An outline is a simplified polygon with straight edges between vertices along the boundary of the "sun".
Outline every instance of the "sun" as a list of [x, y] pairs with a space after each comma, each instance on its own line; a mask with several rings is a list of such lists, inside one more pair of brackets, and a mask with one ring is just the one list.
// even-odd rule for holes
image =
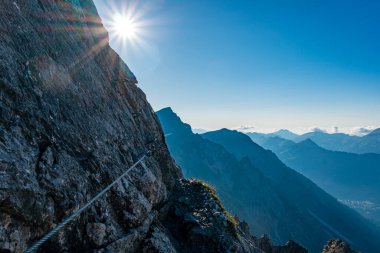
[[116, 35], [125, 40], [131, 40], [136, 39], [138, 31], [138, 28], [136, 22], [135, 22], [129, 17], [125, 15], [115, 15], [113, 23], [113, 29]]
[[[105, 8], [105, 14], [102, 20], [105, 29], [107, 29], [109, 42], [112, 47], [120, 49], [123, 53], [130, 52], [136, 53], [138, 51], [142, 51], [146, 52], [151, 45], [146, 42], [152, 39], [152, 24], [157, 23], [158, 19], [153, 22], [150, 14], [149, 16], [150, 7], [146, 5], [145, 1], [119, 1], [109, 0]], [[116, 2], [120, 2], [120, 4], [116, 4]], [[144, 2], [144, 4], [140, 3]]]

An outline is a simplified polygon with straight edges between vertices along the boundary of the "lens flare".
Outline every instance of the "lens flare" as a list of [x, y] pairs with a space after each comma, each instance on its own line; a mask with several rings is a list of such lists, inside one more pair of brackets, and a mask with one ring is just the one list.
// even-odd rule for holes
[[138, 33], [138, 29], [137, 25], [132, 19], [127, 16], [125, 16], [117, 14], [114, 18], [113, 25], [113, 30], [116, 34], [119, 37], [125, 40], [131, 40], [136, 39]]

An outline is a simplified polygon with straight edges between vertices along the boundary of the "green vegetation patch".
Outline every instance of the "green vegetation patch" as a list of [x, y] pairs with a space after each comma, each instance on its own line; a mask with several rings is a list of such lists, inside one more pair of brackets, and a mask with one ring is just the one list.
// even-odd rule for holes
[[192, 183], [201, 187], [208, 193], [211, 195], [214, 200], [218, 205], [227, 219], [229, 226], [229, 230], [235, 238], [238, 238], [237, 229], [238, 224], [236, 220], [231, 213], [229, 213], [217, 195], [215, 187], [212, 186], [201, 180], [197, 179], [192, 179], [191, 181]]

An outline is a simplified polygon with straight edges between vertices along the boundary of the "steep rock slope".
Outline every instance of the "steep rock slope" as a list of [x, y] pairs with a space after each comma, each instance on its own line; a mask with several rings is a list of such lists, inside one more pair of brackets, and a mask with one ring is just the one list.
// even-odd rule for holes
[[[128, 68], [108, 45], [108, 37], [91, 1], [29, 1], [4, 1], [0, 10], [0, 30], [1, 34], [0, 49], [1, 122], [0, 129], [0, 172], [0, 214], [3, 227], [0, 231], [0, 248], [5, 250], [20, 251], [56, 225], [62, 219], [118, 176], [147, 151], [149, 143], [155, 141], [160, 147], [153, 157], [145, 160], [150, 171], [139, 168], [132, 172], [130, 180], [133, 184], [126, 188], [121, 184], [62, 233], [57, 241], [46, 247], [53, 249], [86, 249], [108, 244], [120, 238], [123, 231], [136, 229], [154, 218], [152, 211], [163, 201], [181, 173], [176, 167], [166, 149], [159, 125], [143, 93], [136, 85], [136, 79]], [[96, 225], [106, 231], [103, 238], [95, 240], [92, 234]], [[134, 113], [140, 113], [138, 118], [133, 117]], [[144, 232], [136, 232], [140, 238]]]
[[[209, 235], [192, 231], [203, 243], [193, 241], [183, 244], [174, 236], [185, 231], [168, 226], [168, 219], [185, 225], [186, 218], [196, 210], [196, 206], [189, 206], [180, 214], [173, 216], [170, 211], [181, 197], [181, 172], [169, 155], [159, 123], [143, 92], [137, 86], [135, 77], [119, 57], [108, 45], [108, 36], [91, 0], [72, 0], [68, 1], [52, 0], [16, 0], [1, 2], [0, 15], [0, 216], [0, 252], [22, 252], [119, 176], [136, 161], [150, 150], [153, 154], [144, 160], [147, 167], [138, 166], [134, 169], [105, 195], [55, 236], [41, 246], [40, 252], [188, 252], [197, 245], [210, 246]], [[225, 222], [222, 215], [208, 222], [207, 226], [216, 227], [223, 238], [215, 237], [213, 242], [223, 244], [218, 252], [226, 252], [231, 246], [238, 252], [261, 252], [246, 235], [240, 232], [230, 233], [231, 227], [235, 229], [236, 224], [228, 220], [226, 226], [219, 226]], [[204, 194], [204, 187], [189, 181], [186, 186], [195, 188], [189, 199], [190, 203], [196, 200], [215, 206], [219, 202]], [[209, 218], [204, 210], [197, 210], [201, 217]]]

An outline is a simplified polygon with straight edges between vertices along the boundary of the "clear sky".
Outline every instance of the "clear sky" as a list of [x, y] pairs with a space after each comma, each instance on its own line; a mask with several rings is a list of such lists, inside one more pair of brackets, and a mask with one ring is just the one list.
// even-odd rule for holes
[[256, 127], [250, 130], [264, 131], [285, 128], [300, 132], [314, 127], [331, 130], [335, 125], [342, 131], [361, 126], [380, 126], [380, 1], [370, 0], [353, 1], [323, 0], [276, 1], [236, 0], [152, 0], [148, 1], [94, 0], [107, 28], [113, 25], [110, 21], [119, 13], [127, 12], [132, 15], [137, 28], [135, 40], [121, 40], [114, 32], [110, 32], [112, 47], [119, 53], [135, 74], [149, 101], [155, 110], [169, 106], [195, 128], [214, 129], [225, 127], [234, 128], [241, 126]]

